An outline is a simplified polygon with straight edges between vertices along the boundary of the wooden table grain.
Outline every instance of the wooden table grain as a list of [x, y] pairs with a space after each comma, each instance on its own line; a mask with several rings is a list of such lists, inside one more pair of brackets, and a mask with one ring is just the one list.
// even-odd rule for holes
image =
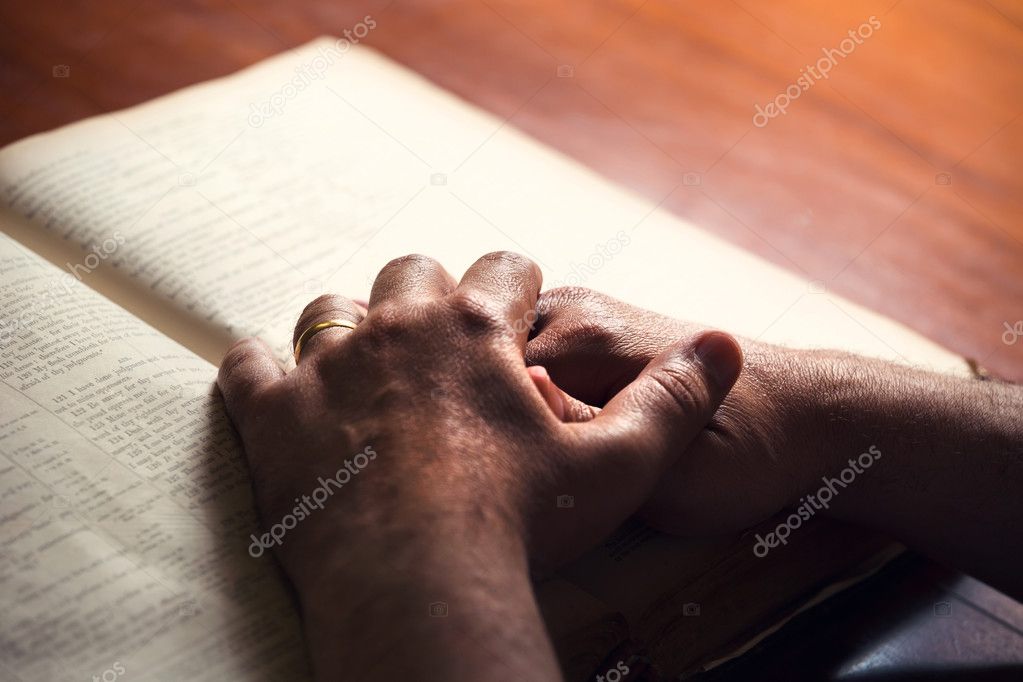
[[[0, 4], [0, 57], [3, 63], [0, 144], [92, 114], [135, 104], [194, 82], [225, 74], [321, 34], [339, 34], [370, 14], [378, 24], [365, 41], [456, 93], [703, 227], [862, 304], [881, 311], [1007, 378], [1023, 380], [1023, 338], [1005, 332], [1023, 318], [1023, 106], [1023, 5], [1012, 0], [900, 0], [821, 3], [817, 0], [726, 0], [718, 2], [647, 0], [359, 0], [352, 2], [204, 2], [4, 0]], [[832, 51], [872, 19], [878, 26], [777, 116], [758, 128], [753, 116]], [[53, 76], [64, 65], [69, 77]]]
[[[848, 298], [887, 314], [1006, 378], [1023, 381], [1023, 338], [1012, 331], [1023, 318], [1023, 6], [1016, 0], [905, 0], [826, 2], [815, 0], [545, 0], [357, 0], [352, 2], [196, 0], [189, 2], [0, 0], [0, 145], [90, 115], [129, 106], [195, 82], [226, 74], [322, 34], [340, 34], [370, 14], [378, 25], [364, 41], [437, 83], [695, 223]], [[1022, 655], [1018, 605], [972, 582], [969, 603], [971, 637], [1014, 642], [1017, 663]], [[953, 645], [962, 633], [943, 622], [928, 646]], [[754, 115], [787, 91], [792, 95], [784, 113], [754, 119]], [[942, 586], [922, 565], [911, 584]], [[912, 638], [897, 636], [891, 646], [911, 646]], [[825, 78], [820, 60], [830, 54], [832, 63]], [[889, 581], [871, 595], [897, 591]], [[1014, 621], [996, 615], [1007, 607]], [[905, 615], [905, 602], [890, 612]]]

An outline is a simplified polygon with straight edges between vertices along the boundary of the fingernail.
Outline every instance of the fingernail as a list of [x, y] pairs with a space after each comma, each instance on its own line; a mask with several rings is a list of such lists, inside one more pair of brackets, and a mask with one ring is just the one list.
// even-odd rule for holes
[[739, 376], [743, 363], [742, 352], [734, 338], [727, 334], [720, 332], [711, 332], [704, 335], [697, 344], [695, 350], [696, 355], [713, 381], [721, 388], [727, 390], [732, 386]]

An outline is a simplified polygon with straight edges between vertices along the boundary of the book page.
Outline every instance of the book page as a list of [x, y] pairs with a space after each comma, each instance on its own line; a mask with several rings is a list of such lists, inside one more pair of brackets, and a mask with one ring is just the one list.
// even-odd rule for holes
[[558, 572], [560, 576], [613, 611], [622, 615], [630, 627], [630, 637], [643, 644], [666, 678], [674, 679], [716, 665], [742, 653], [801, 610], [835, 591], [838, 584], [848, 586], [901, 553], [905, 549], [875, 532], [818, 518], [804, 525], [783, 548], [762, 557], [753, 553], [757, 534], [770, 532], [787, 513], [782, 512], [739, 535], [701, 539], [682, 539], [658, 533], [635, 519], [628, 521], [601, 544]]
[[51, 681], [117, 678], [147, 680], [303, 679], [308, 673], [295, 611], [268, 556], [252, 559], [247, 550], [255, 524], [246, 467], [213, 386], [216, 368], [14, 242], [0, 234], [0, 548], [0, 601], [4, 606], [0, 651], [0, 678]]
[[[4, 320], [32, 346], [5, 348], [0, 452], [3, 469], [3, 603], [13, 603], [16, 627], [5, 628], [3, 664], [26, 680], [98, 675], [115, 664], [139, 670], [139, 678], [302, 678], [301, 643], [278, 581], [255, 568], [243, 544], [252, 520], [240, 456], [209, 393], [217, 361], [231, 339], [244, 335], [263, 335], [287, 362], [292, 325], [304, 304], [323, 291], [365, 298], [376, 273], [391, 258], [417, 251], [437, 257], [456, 277], [483, 252], [507, 248], [532, 257], [542, 267], [546, 284], [592, 287], [657, 311], [713, 325], [738, 334], [803, 347], [831, 347], [965, 374], [965, 363], [923, 337], [693, 227], [519, 133], [506, 122], [471, 107], [369, 49], [353, 48], [332, 60], [326, 38], [216, 82], [30, 138], [0, 150], [1, 230], [58, 267], [45, 266], [4, 241]], [[690, 587], [725, 554], [727, 542], [703, 545], [663, 537], [629, 537], [621, 546], [602, 547], [568, 570], [576, 597], [589, 595], [588, 610], [617, 625], [616, 614], [628, 613], [641, 638], [667, 649], [676, 636], [694, 637], [703, 621], [678, 615], [675, 600], [696, 600], [690, 589], [720, 594], [716, 635], [701, 640], [710, 649], [737, 622], [755, 629], [748, 603], [729, 601], [731, 592], [718, 584]], [[564, 611], [544, 612], [551, 622], [581, 627]], [[644, 620], [675, 629], [660, 634], [644, 631]], [[42, 325], [17, 321], [52, 309]], [[600, 642], [625, 636], [614, 627], [602, 631]], [[317, 73], [297, 89], [296, 73]], [[586, 599], [551, 599], [549, 603], [577, 603]]]
[[[803, 347], [830, 347], [965, 374], [962, 360], [907, 329], [705, 233], [620, 188], [517, 131], [513, 125], [474, 108], [369, 49], [357, 45], [342, 52], [333, 40], [324, 38], [224, 79], [199, 85], [131, 109], [98, 117], [10, 145], [0, 153], [0, 200], [24, 219], [12, 234], [91, 285], [105, 281], [97, 273], [115, 270], [117, 282], [102, 291], [214, 363], [232, 337], [261, 334], [287, 360], [292, 325], [305, 303], [324, 291], [365, 298], [376, 273], [391, 258], [416, 251], [436, 257], [457, 277], [478, 256], [496, 249], [511, 249], [532, 257], [544, 271], [545, 286], [578, 285], [598, 289], [642, 306], [756, 338]], [[54, 242], [77, 248], [78, 258], [50, 254]], [[153, 312], [172, 308], [178, 318], [169, 322]], [[90, 254], [95, 268], [74, 267]]]

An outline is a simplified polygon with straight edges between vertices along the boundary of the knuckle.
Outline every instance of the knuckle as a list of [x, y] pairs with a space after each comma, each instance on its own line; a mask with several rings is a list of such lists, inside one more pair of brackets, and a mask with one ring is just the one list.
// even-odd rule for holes
[[456, 292], [449, 298], [448, 303], [462, 326], [472, 332], [490, 334], [505, 330], [507, 325], [496, 310], [491, 305], [472, 294], [461, 292]]
[[554, 353], [562, 353], [570, 350], [576, 353], [607, 358], [623, 356], [620, 346], [621, 334], [613, 324], [588, 317], [566, 319], [553, 324], [541, 322], [542, 335], [546, 343], [550, 344]]
[[586, 301], [597, 297], [597, 292], [587, 288], [579, 286], [560, 286], [544, 292], [543, 297], [561, 305]]
[[219, 371], [219, 376], [222, 381], [231, 379], [232, 375], [235, 375], [239, 368], [245, 364], [252, 353], [257, 350], [257, 343], [255, 339], [249, 338], [245, 338], [235, 342], [228, 350], [222, 359]]
[[391, 303], [383, 303], [373, 309], [367, 326], [371, 339], [371, 345], [378, 345], [389, 344], [407, 337], [413, 326], [413, 316], [406, 306], [401, 306]]
[[610, 313], [602, 295], [582, 287], [560, 287], [544, 293], [537, 304], [538, 320], [536, 327], [537, 339], [543, 342], [539, 344], [534, 343], [533, 352], [556, 357], [567, 352], [598, 355], [605, 357], [620, 357], [627, 353], [626, 342], [628, 330], [619, 316]]
[[587, 288], [578, 286], [562, 286], [544, 292], [539, 296], [537, 307], [543, 317], [547, 318], [551, 322], [565, 318], [572, 318], [578, 316], [585, 316], [603, 319], [611, 317], [614, 300], [605, 295]]
[[561, 336], [569, 338], [576, 344], [598, 352], [607, 353], [614, 349], [617, 337], [614, 329], [608, 324], [589, 318], [570, 321], [564, 326]]
[[267, 422], [266, 417], [270, 412], [273, 401], [273, 388], [265, 388], [250, 382], [246, 382], [232, 387], [226, 392], [221, 385], [221, 391], [227, 416], [230, 422], [243, 437], [250, 436], [264, 428]]
[[512, 266], [518, 268], [528, 268], [535, 267], [533, 261], [525, 256], [513, 251], [501, 250], [488, 253], [481, 257], [481, 261], [491, 264]]
[[321, 312], [332, 308], [337, 297], [332, 294], [322, 294], [314, 299], [304, 307], [300, 317], [303, 321], [315, 316]]
[[479, 259], [474, 267], [486, 272], [488, 276], [504, 283], [521, 285], [526, 282], [535, 283], [542, 281], [542, 274], [540, 268], [529, 258], [514, 251], [495, 251], [484, 255]]
[[338, 298], [335, 294], [329, 293], [321, 293], [314, 299], [307, 304], [302, 310], [302, 316], [331, 308]]
[[677, 360], [669, 360], [652, 374], [652, 379], [657, 382], [664, 391], [674, 402], [677, 406], [687, 413], [702, 411], [709, 403], [709, 391], [703, 376], [693, 363]]
[[411, 267], [424, 269], [434, 267], [438, 264], [436, 260], [426, 255], [416, 253], [412, 253], [391, 260], [384, 266], [383, 270], [389, 270], [398, 268], [403, 269]]
[[351, 300], [337, 294], [322, 294], [305, 306], [297, 321], [293, 335], [293, 343], [297, 340], [298, 336], [311, 325], [328, 318], [337, 317], [346, 318], [356, 322], [360, 319], [361, 315]]

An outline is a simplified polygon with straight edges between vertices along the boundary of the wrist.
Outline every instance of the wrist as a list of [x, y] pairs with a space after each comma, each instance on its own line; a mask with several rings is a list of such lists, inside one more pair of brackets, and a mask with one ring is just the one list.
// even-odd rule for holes
[[523, 652], [494, 653], [508, 650], [502, 643], [513, 640], [527, 645], [554, 672], [557, 665], [547, 642], [530, 583], [525, 548], [519, 535], [492, 528], [436, 527], [431, 535], [398, 533], [352, 556], [328, 558], [317, 579], [298, 588], [313, 665], [318, 678], [333, 678], [339, 669], [358, 679], [486, 679], [496, 675], [495, 670], [519, 665], [513, 658]]
[[[846, 401], [845, 395], [852, 395], [856, 392], [846, 385], [843, 374], [835, 371], [834, 360], [826, 351], [795, 349], [755, 342], [747, 342], [742, 344], [746, 361], [742, 377], [733, 392], [747, 414], [745, 421], [754, 433], [751, 437], [765, 449], [767, 458], [780, 469], [785, 483], [783, 497], [786, 505], [794, 504], [812, 484], [830, 471], [837, 460], [836, 454], [843, 449], [835, 439], [838, 435], [830, 424], [835, 412], [846, 412], [849, 407], [838, 404]], [[822, 394], [828, 394], [831, 399], [821, 400]]]
[[[809, 503], [824, 515], [851, 521], [863, 521], [877, 500], [899, 492], [890, 486], [903, 479], [902, 463], [896, 453], [905, 450], [904, 438], [919, 439], [904, 432], [904, 425], [912, 423], [933, 425], [922, 429], [925, 433], [942, 422], [941, 406], [932, 394], [933, 377], [899, 365], [830, 350], [800, 351], [802, 371], [798, 381], [804, 398], [799, 409], [798, 443], [792, 443], [803, 475], [799, 477], [798, 498], [791, 501], [792, 505]], [[910, 386], [913, 376], [918, 379], [917, 386]]]
[[[499, 558], [509, 565], [526, 564], [525, 543], [521, 525], [500, 505], [477, 494], [458, 493], [438, 482], [423, 478], [419, 490], [402, 484], [402, 494], [385, 508], [373, 508], [361, 499], [354, 509], [336, 509], [333, 516], [326, 516], [302, 538], [296, 537], [295, 549], [304, 560], [284, 561], [297, 591], [302, 595], [330, 593], [343, 598], [345, 584], [353, 585], [351, 591], [357, 594], [392, 576], [416, 578], [421, 574], [428, 577], [443, 572], [442, 568], [460, 569]], [[387, 495], [386, 490], [375, 489], [366, 492], [372, 499]], [[394, 571], [380, 571], [385, 566]]]
[[962, 569], [1018, 597], [1023, 594], [1018, 557], [1023, 549], [1017, 526], [1023, 507], [1019, 502], [1023, 479], [1018, 452], [1023, 436], [1019, 415], [1023, 409], [1023, 393], [1016, 387], [937, 374], [897, 364], [828, 352], [814, 352], [808, 363], [818, 371], [815, 409], [807, 427], [810, 456], [816, 451], [816, 479], [810, 482], [798, 504], [816, 508], [821, 515], [877, 529], [917, 550]]

